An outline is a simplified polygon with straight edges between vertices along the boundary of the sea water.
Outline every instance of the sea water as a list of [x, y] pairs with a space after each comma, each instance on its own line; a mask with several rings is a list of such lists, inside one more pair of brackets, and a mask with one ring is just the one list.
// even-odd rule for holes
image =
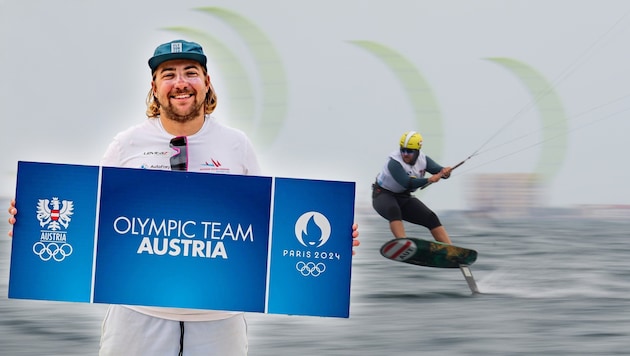
[[[360, 227], [361, 243], [353, 262], [350, 319], [257, 314], [247, 313], [251, 356], [310, 355], [630, 355], [630, 222], [557, 218], [536, 218], [505, 221], [463, 219], [451, 214], [442, 214], [442, 219], [455, 244], [478, 250], [479, 256], [471, 268], [482, 294], [472, 295], [459, 270], [422, 267], [391, 261], [380, 256], [379, 247], [391, 237], [387, 223], [369, 209], [358, 209], [356, 218]], [[101, 324], [106, 305], [7, 299], [11, 242], [7, 235], [9, 226], [3, 218], [0, 229], [0, 355], [97, 355]], [[408, 226], [408, 236], [430, 239], [426, 229]]]

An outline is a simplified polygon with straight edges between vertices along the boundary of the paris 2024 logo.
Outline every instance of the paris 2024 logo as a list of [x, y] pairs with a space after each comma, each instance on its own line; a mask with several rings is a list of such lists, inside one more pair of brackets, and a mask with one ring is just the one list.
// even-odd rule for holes
[[317, 277], [326, 271], [326, 262], [332, 260], [340, 260], [341, 257], [339, 253], [325, 251], [321, 248], [328, 242], [331, 235], [331, 226], [329, 221], [322, 213], [311, 211], [301, 215], [296, 222], [295, 227], [295, 234], [297, 241], [305, 248], [297, 250], [283, 250], [283, 256], [288, 257], [293, 257], [301, 259], [296, 264], [296, 270], [305, 277]]

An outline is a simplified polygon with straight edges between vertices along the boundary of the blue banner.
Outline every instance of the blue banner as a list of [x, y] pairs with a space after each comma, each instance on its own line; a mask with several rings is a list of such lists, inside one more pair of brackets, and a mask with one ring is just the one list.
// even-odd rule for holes
[[16, 205], [19, 211], [12, 241], [12, 248], [9, 287], [9, 298], [19, 298], [66, 301], [77, 302], [90, 302], [94, 252], [97, 199], [98, 167], [45, 164], [33, 164], [19, 163], [16, 190]]
[[283, 314], [348, 317], [352, 252], [351, 233], [354, 211], [354, 183], [250, 176], [212, 174], [26, 162], [18, 162], [16, 202], [19, 214], [14, 229], [9, 287], [9, 298], [34, 299], [208, 309]]
[[276, 178], [275, 185], [273, 231], [274, 238], [271, 253], [269, 312], [283, 314], [298, 314], [305, 313], [309, 315], [347, 317], [349, 312], [350, 280], [350, 264], [352, 256], [351, 236], [354, 211], [345, 202], [354, 201], [354, 183], [333, 182]]

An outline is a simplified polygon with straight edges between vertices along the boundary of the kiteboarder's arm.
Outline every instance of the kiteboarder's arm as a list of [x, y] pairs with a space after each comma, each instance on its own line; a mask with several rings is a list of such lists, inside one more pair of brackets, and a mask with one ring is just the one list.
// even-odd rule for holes
[[414, 190], [426, 184], [429, 180], [423, 177], [418, 178], [418, 177], [409, 176], [408, 174], [399, 162], [391, 158], [388, 164], [388, 169], [395, 180], [402, 186]]
[[427, 166], [426, 171], [434, 175], [438, 175], [438, 177], [436, 177], [436, 181], [440, 179], [440, 178], [447, 179], [450, 177], [451, 169], [453, 168], [449, 167], [443, 167], [436, 162], [432, 159], [430, 157], [426, 156], [427, 162]]
[[430, 178], [418, 177], [409, 176], [398, 160], [390, 159], [388, 165], [388, 169], [393, 177], [401, 186], [406, 187], [410, 190], [414, 190], [424, 186], [428, 183], [434, 183], [438, 181], [442, 178], [447, 178], [450, 173], [451, 168], [449, 167], [444, 168], [427, 156], [427, 166], [426, 171], [433, 174]]

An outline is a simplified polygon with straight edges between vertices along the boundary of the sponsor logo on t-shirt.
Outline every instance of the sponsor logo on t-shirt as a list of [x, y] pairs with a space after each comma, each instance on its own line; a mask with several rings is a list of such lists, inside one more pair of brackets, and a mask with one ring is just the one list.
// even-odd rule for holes
[[210, 158], [210, 160], [204, 162], [199, 170], [204, 171], [211, 171], [217, 173], [229, 173], [231, 169], [222, 166], [222, 164], [217, 160], [213, 158]]

